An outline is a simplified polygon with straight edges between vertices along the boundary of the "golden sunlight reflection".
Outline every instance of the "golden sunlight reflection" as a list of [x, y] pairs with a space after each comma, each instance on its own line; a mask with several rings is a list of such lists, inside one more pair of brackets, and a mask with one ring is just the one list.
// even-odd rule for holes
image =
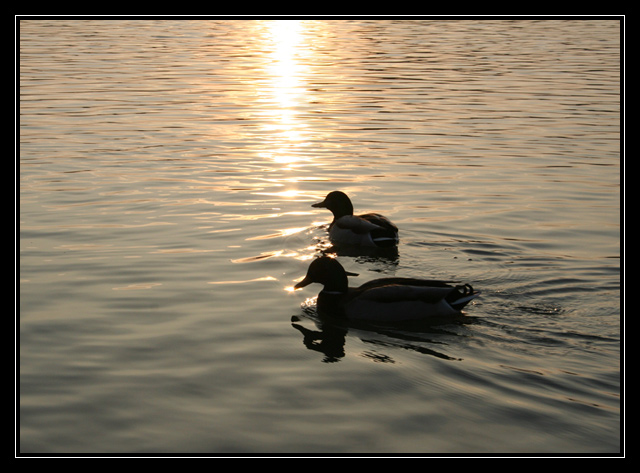
[[246, 241], [261, 240], [265, 239], [280, 238], [289, 236], [309, 230], [308, 227], [298, 227], [296, 228], [290, 228], [281, 230], [276, 233], [271, 234], [252, 237], [246, 239]]
[[217, 285], [232, 284], [242, 284], [258, 282], [265, 281], [278, 281], [275, 277], [267, 276], [266, 277], [262, 277], [246, 280], [242, 280], [220, 281], [211, 281], [207, 284]]
[[300, 75], [303, 69], [295, 57], [299, 55], [298, 48], [301, 41], [301, 22], [293, 20], [277, 20], [268, 22], [270, 36], [273, 46], [271, 54], [271, 62], [268, 69], [272, 77], [274, 97], [280, 105], [281, 112], [285, 118], [292, 114], [291, 109], [295, 107], [297, 103], [296, 97], [299, 93], [300, 83]]
[[297, 20], [266, 20], [263, 24], [266, 28], [264, 33], [265, 49], [268, 55], [265, 70], [267, 76], [264, 88], [259, 91], [265, 122], [264, 128], [269, 134], [271, 147], [260, 155], [271, 159], [276, 163], [291, 167], [300, 160], [300, 149], [307, 145], [306, 124], [300, 119], [298, 111], [305, 100], [306, 90], [303, 77], [308, 67], [301, 62], [308, 50], [304, 47], [303, 36], [304, 22]]
[[[228, 218], [235, 220], [252, 220], [277, 218], [273, 224], [265, 225], [265, 231], [247, 237], [243, 241], [251, 242], [252, 254], [230, 260], [235, 264], [261, 263], [273, 258], [292, 258], [304, 261], [313, 257], [317, 251], [317, 245], [308, 246], [308, 236], [312, 235], [316, 227], [302, 227], [278, 223], [292, 221], [285, 216], [294, 215], [308, 216], [312, 213], [309, 206], [289, 205], [298, 201], [308, 201], [308, 191], [300, 190], [298, 183], [307, 180], [324, 180], [304, 172], [303, 166], [310, 164], [310, 149], [317, 136], [312, 141], [310, 136], [309, 109], [313, 102], [308, 81], [313, 61], [310, 56], [314, 51], [310, 43], [310, 36], [320, 27], [317, 23], [301, 20], [264, 20], [248, 22], [254, 30], [247, 33], [255, 38], [255, 54], [252, 58], [258, 60], [259, 70], [251, 68], [251, 77], [246, 78], [246, 83], [252, 85], [251, 96], [253, 100], [250, 111], [252, 118], [251, 132], [255, 130], [253, 122], [258, 124], [259, 149], [255, 152], [268, 171], [262, 176], [260, 188], [251, 189], [252, 202], [260, 201], [268, 206], [268, 212], [256, 214], [238, 214]], [[274, 240], [282, 240], [282, 247], [272, 248], [275, 244]], [[219, 284], [239, 283], [234, 281]]]

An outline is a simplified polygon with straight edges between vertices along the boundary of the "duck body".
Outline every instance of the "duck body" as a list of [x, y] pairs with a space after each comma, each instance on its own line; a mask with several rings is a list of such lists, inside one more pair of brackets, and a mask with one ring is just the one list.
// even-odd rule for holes
[[321, 257], [312, 262], [304, 279], [295, 286], [296, 290], [317, 281], [325, 287], [317, 296], [317, 312], [351, 320], [363, 320], [383, 322], [397, 322], [459, 316], [463, 307], [480, 294], [469, 285], [460, 285], [454, 286], [445, 281], [395, 277], [372, 280], [358, 287], [348, 287], [347, 273], [337, 260], [327, 257]]
[[332, 212], [334, 218], [329, 227], [329, 238], [334, 243], [343, 245], [388, 248], [398, 246], [398, 229], [388, 218], [376, 213], [369, 213], [356, 216], [353, 212], [353, 206], [348, 196], [341, 191], [333, 191], [327, 195], [324, 201], [311, 205], [315, 208], [326, 208]]

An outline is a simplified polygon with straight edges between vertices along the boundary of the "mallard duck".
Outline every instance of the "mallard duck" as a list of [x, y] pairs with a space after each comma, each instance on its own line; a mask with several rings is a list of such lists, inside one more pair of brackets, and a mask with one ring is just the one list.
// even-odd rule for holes
[[469, 284], [453, 285], [445, 281], [395, 277], [372, 280], [356, 288], [348, 287], [348, 273], [335, 258], [324, 256], [314, 260], [310, 265], [305, 278], [294, 286], [296, 290], [315, 282], [324, 286], [317, 299], [317, 312], [353, 320], [362, 320], [395, 322], [461, 315], [461, 310], [473, 299], [479, 295]]
[[336, 244], [385, 248], [394, 247], [398, 244], [398, 228], [385, 217], [376, 213], [368, 213], [357, 216], [353, 215], [353, 206], [348, 196], [340, 191], [334, 191], [329, 193], [322, 202], [311, 204], [315, 208], [325, 208], [331, 211], [334, 217], [329, 227], [329, 236], [331, 241]]

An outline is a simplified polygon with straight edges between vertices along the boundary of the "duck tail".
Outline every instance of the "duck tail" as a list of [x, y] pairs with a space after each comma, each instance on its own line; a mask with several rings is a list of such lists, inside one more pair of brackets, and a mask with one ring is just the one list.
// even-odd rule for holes
[[470, 284], [465, 284], [456, 286], [445, 298], [454, 310], [460, 311], [473, 299], [480, 295], [480, 291], [475, 291]]

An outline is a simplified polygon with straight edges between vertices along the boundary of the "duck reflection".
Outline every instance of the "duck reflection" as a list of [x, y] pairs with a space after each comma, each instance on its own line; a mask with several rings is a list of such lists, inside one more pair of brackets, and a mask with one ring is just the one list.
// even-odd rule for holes
[[[424, 345], [449, 345], [451, 337], [460, 336], [459, 327], [475, 322], [473, 317], [439, 326], [431, 322], [421, 321], [408, 323], [401, 326], [387, 327], [364, 323], [347, 322], [318, 313], [312, 302], [308, 301], [302, 309], [302, 314], [292, 316], [291, 320], [293, 328], [299, 331], [303, 338], [303, 343], [306, 348], [324, 355], [322, 362], [327, 363], [336, 363], [346, 356], [345, 346], [349, 337], [356, 337], [384, 353], [368, 351], [360, 355], [377, 362], [395, 363], [395, 360], [388, 350], [401, 349], [435, 357], [440, 359], [456, 361], [462, 358], [453, 357]], [[309, 328], [307, 323], [312, 323], [315, 328]]]
[[386, 262], [393, 265], [398, 265], [399, 252], [397, 247], [384, 248], [364, 247], [351, 245], [337, 244], [324, 245], [320, 244], [320, 252], [325, 255], [334, 256], [359, 258], [360, 257], [370, 261], [374, 260], [379, 261]]
[[300, 317], [292, 316], [292, 327], [298, 330], [303, 336], [303, 343], [307, 349], [324, 354], [323, 362], [328, 363], [336, 362], [345, 356], [345, 350], [346, 336], [348, 331], [346, 328], [337, 326], [332, 324], [317, 324], [318, 330], [313, 330], [302, 326]]

